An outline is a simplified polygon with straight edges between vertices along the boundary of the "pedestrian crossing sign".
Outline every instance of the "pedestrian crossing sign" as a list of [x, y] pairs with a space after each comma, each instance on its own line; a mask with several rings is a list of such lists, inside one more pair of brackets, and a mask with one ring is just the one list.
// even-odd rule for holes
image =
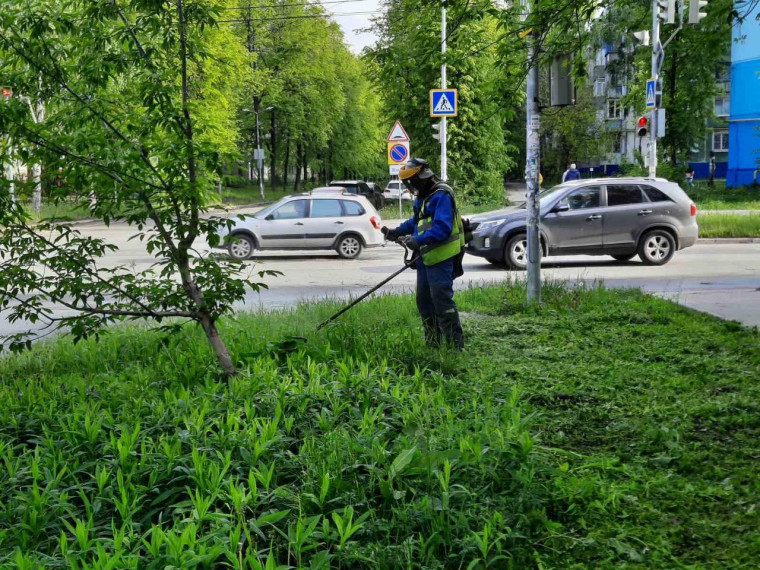
[[656, 79], [652, 78], [647, 81], [646, 86], [646, 109], [656, 109]]
[[458, 93], [457, 89], [432, 89], [430, 92], [430, 117], [456, 117], [458, 114]]

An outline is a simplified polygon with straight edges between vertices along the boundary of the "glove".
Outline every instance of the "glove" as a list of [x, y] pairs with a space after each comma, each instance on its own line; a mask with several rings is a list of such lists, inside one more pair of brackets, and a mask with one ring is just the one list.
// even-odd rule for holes
[[399, 239], [399, 235], [397, 229], [390, 229], [384, 226], [380, 230], [388, 241], [397, 242]]
[[420, 246], [416, 238], [409, 235], [401, 236], [398, 241], [403, 245], [404, 245], [410, 250], [414, 252], [419, 252]]

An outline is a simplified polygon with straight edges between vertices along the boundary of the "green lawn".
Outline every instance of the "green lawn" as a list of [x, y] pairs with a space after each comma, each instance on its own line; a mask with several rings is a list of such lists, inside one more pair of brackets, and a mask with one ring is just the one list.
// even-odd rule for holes
[[[204, 340], [192, 329], [164, 342], [158, 334], [132, 327], [74, 346], [64, 339], [0, 361], [0, 567], [143, 568], [276, 568], [276, 564], [307, 568], [755, 568], [760, 554], [760, 486], [756, 472], [760, 431], [760, 334], [635, 292], [571, 289], [547, 284], [542, 309], [526, 308], [521, 286], [494, 286], [457, 294], [469, 343], [465, 354], [424, 348], [412, 297], [384, 297], [356, 308], [336, 326], [317, 334], [313, 327], [338, 307], [334, 304], [305, 306], [287, 314], [237, 316], [222, 328], [242, 372], [230, 381], [217, 373]], [[271, 344], [292, 334], [308, 335], [309, 341], [291, 355], [270, 353]]]
[[719, 214], [706, 214], [699, 216], [698, 220], [700, 237], [705, 238], [730, 238], [753, 237], [760, 237], [760, 213], [744, 215], [738, 214]]
[[725, 188], [725, 181], [717, 181], [714, 188], [709, 187], [706, 182], [700, 181], [692, 188], [684, 189], [701, 210], [760, 210], [760, 188], [755, 187]]

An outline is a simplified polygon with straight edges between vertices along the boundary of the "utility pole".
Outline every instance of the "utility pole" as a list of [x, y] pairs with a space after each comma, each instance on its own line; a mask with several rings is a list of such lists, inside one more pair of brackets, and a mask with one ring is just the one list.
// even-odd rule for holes
[[[527, 300], [529, 304], [538, 304], [541, 300], [541, 286], [540, 265], [541, 261], [539, 203], [538, 195], [539, 190], [540, 142], [539, 133], [540, 121], [539, 98], [539, 76], [537, 46], [537, 33], [534, 29], [528, 36], [528, 64], [530, 68], [527, 76], [526, 95], [527, 126], [526, 133], [526, 200], [528, 208], [527, 233]], [[534, 11], [537, 1], [533, 5]]]
[[[652, 46], [651, 69], [651, 77], [655, 82], [655, 94], [659, 85], [659, 73], [661, 60], [664, 55], [662, 45], [660, 41], [660, 22], [659, 5], [658, 0], [652, 0], [652, 32], [651, 36]], [[651, 126], [650, 135], [649, 158], [649, 178], [656, 178], [657, 162], [657, 109], [655, 108], [650, 111], [650, 122]]]
[[[443, 181], [448, 181], [447, 170], [447, 117], [443, 116], [441, 119], [439, 132], [441, 149], [441, 169], [440, 176]], [[442, 39], [441, 44], [442, 61], [441, 68], [441, 89], [447, 89], [447, 72], [445, 60], [446, 48], [446, 8], [442, 6], [441, 27], [441, 35]]]

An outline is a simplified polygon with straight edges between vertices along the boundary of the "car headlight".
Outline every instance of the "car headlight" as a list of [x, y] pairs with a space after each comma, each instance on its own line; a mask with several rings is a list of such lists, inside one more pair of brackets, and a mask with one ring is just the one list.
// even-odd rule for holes
[[482, 222], [478, 225], [475, 231], [480, 232], [485, 230], [494, 228], [504, 223], [507, 219], [497, 219], [499, 220], [494, 220]]

